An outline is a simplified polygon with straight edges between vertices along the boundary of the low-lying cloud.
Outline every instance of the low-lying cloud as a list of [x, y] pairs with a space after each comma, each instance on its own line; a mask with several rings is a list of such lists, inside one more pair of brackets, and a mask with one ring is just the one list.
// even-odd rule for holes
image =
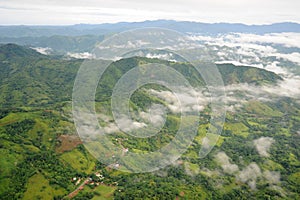
[[[149, 94], [153, 95], [161, 99], [166, 102], [167, 106], [171, 111], [175, 113], [195, 111], [203, 111], [206, 106], [214, 101], [223, 101], [225, 104], [228, 111], [234, 112], [243, 107], [247, 102], [252, 101], [256, 101], [267, 102], [274, 101], [282, 97], [288, 97], [297, 99], [300, 98], [300, 76], [287, 76], [282, 79], [276, 83], [263, 85], [262, 86], [245, 83], [233, 84], [224, 86], [226, 97], [221, 99], [219, 98], [212, 99], [209, 93], [204, 89], [198, 89], [192, 92], [187, 88], [181, 88], [181, 90], [175, 94], [170, 91], [160, 91], [152, 89], [148, 90]], [[277, 66], [273, 65], [274, 70], [280, 70], [275, 68]], [[283, 69], [281, 73], [285, 73]], [[179, 99], [183, 100], [180, 103]]]
[[220, 152], [215, 155], [215, 161], [221, 166], [224, 173], [230, 174], [235, 176], [236, 180], [236, 181], [240, 182], [245, 183], [249, 186], [251, 190], [255, 190], [256, 188], [257, 182], [261, 180], [271, 185], [276, 185], [276, 186], [280, 184], [280, 176], [281, 178], [280, 172], [275, 171], [263, 170], [259, 167], [257, 163], [253, 162], [246, 166], [242, 169], [240, 170], [238, 166], [236, 164], [232, 163], [231, 158], [224, 152]]
[[271, 146], [275, 141], [273, 138], [269, 137], [262, 137], [253, 141], [255, 147], [259, 154], [263, 157], [269, 157], [269, 150]]
[[[173, 112], [176, 113], [185, 112], [198, 111], [202, 111], [205, 107], [207, 105], [208, 99], [201, 90], [196, 90], [192, 91], [188, 88], [183, 87], [179, 89], [179, 92], [173, 93], [170, 91], [161, 91], [150, 89], [148, 92], [153, 95], [163, 100], [167, 103], [168, 108]], [[181, 101], [178, 100], [180, 99]]]
[[281, 178], [280, 172], [266, 170], [266, 171], [263, 172], [264, 179], [265, 178], [268, 182], [270, 184], [279, 184], [280, 182], [280, 176]]
[[242, 182], [245, 183], [249, 181], [256, 181], [256, 179], [262, 175], [261, 170], [259, 166], [256, 163], [252, 163], [250, 164], [241, 171], [239, 173], [237, 176], [237, 179]]
[[215, 61], [228, 62], [239, 65], [246, 65], [261, 68], [272, 71], [277, 72], [278, 68], [274, 71], [270, 65], [272, 65], [272, 62], [278, 62], [277, 65], [286, 70], [290, 67], [288, 65], [287, 67], [285, 62], [289, 62], [293, 65], [300, 65], [300, 55], [299, 51], [300, 45], [300, 33], [279, 33], [260, 35], [252, 34], [234, 33], [230, 33], [232, 34], [227, 34], [215, 36], [202, 36], [196, 35], [190, 36], [191, 39], [207, 45], [211, 51], [211, 54], [210, 54]]
[[219, 152], [215, 157], [215, 159], [220, 165], [225, 173], [232, 174], [237, 173], [235, 172], [239, 171], [239, 169], [237, 165], [230, 162], [230, 158], [227, 156], [225, 152]]
[[76, 53], [69, 52], [68, 51], [67, 56], [78, 59], [92, 59], [96, 57], [92, 54], [88, 52]]
[[35, 50], [39, 53], [44, 54], [42, 55], [47, 55], [51, 54], [53, 50], [51, 48], [47, 47], [30, 47]]
[[148, 112], [143, 112], [143, 111], [139, 113], [139, 116], [145, 121], [154, 125], [154, 127], [160, 127], [165, 123], [166, 117], [166, 112], [165, 108], [161, 105], [157, 104], [153, 104], [148, 110]]

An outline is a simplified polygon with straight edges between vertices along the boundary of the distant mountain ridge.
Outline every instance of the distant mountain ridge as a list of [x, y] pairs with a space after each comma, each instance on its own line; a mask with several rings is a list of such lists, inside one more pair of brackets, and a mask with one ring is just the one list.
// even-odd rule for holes
[[94, 48], [95, 44], [102, 41], [104, 37], [105, 36], [99, 35], [100, 36], [93, 35], [73, 36], [56, 35], [48, 37], [44, 36], [36, 37], [21, 37], [17, 38], [9, 37], [0, 38], [0, 44], [13, 43], [24, 46], [38, 47], [51, 48], [52, 50], [63, 54], [67, 52], [79, 52], [90, 51]]
[[[78, 59], [66, 60], [55, 57], [40, 54], [29, 48], [20, 46], [14, 44], [0, 45], [0, 107], [17, 107], [22, 105], [37, 106], [45, 106], [53, 104], [54, 102], [67, 101], [71, 101], [72, 90], [75, 78], [78, 70], [83, 61]], [[192, 85], [199, 86], [203, 86], [204, 82], [195, 69], [190, 64], [178, 62], [170, 62], [165, 60], [137, 57], [122, 59], [113, 63], [103, 75], [103, 82], [100, 87], [101, 95], [97, 96], [110, 96], [113, 88], [120, 76], [141, 63], [155, 63], [164, 64], [170, 66], [185, 76]], [[247, 83], [259, 85], [262, 84], [275, 84], [281, 77], [272, 72], [256, 68], [244, 66], [235, 66], [230, 64], [217, 65], [224, 81], [225, 85], [240, 83]]]
[[242, 24], [220, 23], [211, 23], [191, 22], [185, 21], [163, 20], [154, 20], [156, 21], [132, 22], [128, 22], [97, 24], [81, 24], [66, 26], [0, 26], [0, 37], [16, 38], [21, 37], [37, 37], [46, 36], [48, 37], [56, 35], [72, 36], [89, 35], [104, 35], [110, 33], [118, 32], [136, 28], [149, 27], [158, 27], [172, 29], [181, 32], [193, 32], [209, 34], [227, 33], [232, 32], [251, 33], [260, 34], [269, 33], [292, 32], [300, 32], [300, 24], [296, 23], [288, 22], [278, 23], [267, 25], [248, 25]]

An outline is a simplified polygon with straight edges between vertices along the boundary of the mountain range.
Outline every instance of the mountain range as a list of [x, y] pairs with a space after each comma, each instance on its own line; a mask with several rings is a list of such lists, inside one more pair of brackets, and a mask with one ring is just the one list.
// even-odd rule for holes
[[134, 22], [124, 22], [109, 24], [81, 24], [65, 26], [0, 26], [0, 37], [16, 38], [21, 37], [38, 37], [45, 36], [49, 37], [55, 35], [73, 36], [88, 35], [103, 35], [111, 33], [115, 33], [131, 29], [147, 27], [157, 27], [175, 30], [181, 32], [185, 33], [190, 32], [208, 34], [214, 34], [235, 32], [248, 33], [261, 34], [270, 33], [293, 32], [300, 32], [300, 24], [289, 22], [278, 23], [266, 25], [249, 25], [241, 24], [219, 23], [212, 23], [214, 24], [195, 22], [180, 21], [168, 20], [158, 20], [154, 21]]

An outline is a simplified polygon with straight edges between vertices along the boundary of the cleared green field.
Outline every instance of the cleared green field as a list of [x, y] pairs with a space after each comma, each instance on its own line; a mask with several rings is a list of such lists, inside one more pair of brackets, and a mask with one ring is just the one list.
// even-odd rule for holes
[[36, 174], [30, 178], [27, 184], [27, 189], [25, 193], [24, 192], [23, 200], [27, 200], [40, 199], [49, 200], [53, 198], [53, 196], [60, 195], [62, 195], [66, 192], [62, 189], [56, 189], [52, 188], [49, 184], [49, 182], [43, 175], [39, 173], [40, 174]]
[[252, 101], [248, 103], [247, 104], [245, 107], [246, 111], [263, 116], [278, 117], [280, 117], [284, 114], [279, 111], [275, 109], [273, 109], [267, 105], [261, 102], [256, 101]]
[[208, 199], [208, 196], [205, 190], [201, 187], [200, 186], [193, 188], [193, 190], [191, 193], [191, 189], [189, 187], [185, 186], [182, 186], [178, 188], [179, 190], [179, 194], [176, 199]]
[[93, 158], [88, 154], [89, 155], [85, 155], [77, 149], [75, 149], [73, 150], [65, 153], [60, 156], [61, 160], [71, 165], [71, 167], [80, 172], [84, 172], [88, 174], [92, 172], [95, 166], [95, 162]]
[[249, 131], [248, 133], [249, 128], [247, 126], [242, 123], [225, 123], [224, 128], [224, 130], [228, 130], [232, 131], [232, 134], [239, 135], [246, 137], [249, 135]]
[[113, 194], [116, 189], [116, 187], [113, 187], [104, 185], [100, 185], [98, 186], [93, 190], [95, 195], [92, 199], [93, 200], [112, 200], [113, 198]]

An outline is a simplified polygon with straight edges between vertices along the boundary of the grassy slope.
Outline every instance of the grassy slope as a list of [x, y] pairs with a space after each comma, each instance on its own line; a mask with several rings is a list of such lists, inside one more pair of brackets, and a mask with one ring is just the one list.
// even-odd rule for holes
[[[17, 55], [10, 53], [8, 57], [16, 57], [15, 61], [9, 60], [10, 64], [4, 63], [0, 65], [5, 74], [13, 73], [1, 81], [0, 91], [4, 93], [0, 98], [2, 108], [23, 106], [23, 110], [16, 111], [10, 110], [0, 120], [0, 147], [1, 156], [0, 161], [1, 165], [0, 176], [0, 195], [8, 189], [13, 182], [12, 177], [13, 170], [17, 168], [16, 164], [21, 163], [27, 156], [38, 154], [44, 148], [55, 151], [57, 145], [57, 139], [60, 134], [74, 134], [74, 128], [71, 122], [64, 117], [70, 108], [61, 102], [70, 98], [73, 79], [81, 61], [63, 61], [42, 57], [38, 59], [28, 58], [23, 63], [17, 58], [24, 56], [21, 49]], [[299, 184], [299, 151], [296, 145], [298, 141], [293, 131], [300, 127], [298, 116], [300, 108], [284, 109], [286, 100], [282, 100], [281, 104], [276, 106], [258, 102], [250, 102], [246, 107], [247, 113], [228, 114], [225, 130], [232, 131], [224, 134], [219, 141], [217, 146], [212, 153], [220, 150], [224, 151], [238, 164], [243, 167], [254, 161], [258, 163], [261, 168], [281, 172], [283, 181], [291, 185], [281, 185], [287, 191], [287, 195], [298, 192], [296, 188]], [[59, 194], [66, 194], [76, 187], [71, 181], [67, 182], [66, 188], [51, 183], [52, 177], [57, 177], [55, 170], [51, 170], [51, 164], [50, 168], [42, 169], [35, 166], [36, 170], [43, 173], [36, 173], [26, 180], [24, 199], [35, 199], [39, 196], [47, 198]], [[211, 180], [204, 184], [197, 182], [196, 187], [191, 184], [175, 184], [178, 190], [180, 198], [192, 198], [200, 194], [209, 198], [216, 191], [204, 189], [207, 185], [214, 186], [216, 181], [229, 182], [219, 191], [223, 194], [233, 193], [235, 189], [241, 189], [241, 187], [234, 184], [231, 177], [212, 177], [207, 175]], [[92, 173], [96, 161], [87, 153], [77, 148], [58, 155], [60, 165], [71, 168], [75, 173]], [[196, 144], [190, 148], [183, 156], [184, 162], [192, 173], [196, 175], [199, 167], [200, 174], [208, 174], [203, 168], [217, 169], [216, 164], [209, 158], [202, 160], [198, 160], [198, 151], [207, 126], [205, 124], [200, 126], [199, 135], [195, 138]], [[225, 70], [222, 75], [230, 77], [225, 83], [233, 83], [247, 81], [265, 84], [267, 79], [272, 82], [280, 78], [259, 70], [255, 71], [245, 68], [226, 66], [231, 70]], [[259, 157], [252, 145], [252, 140], [263, 136], [274, 137], [276, 141], [271, 150], [272, 157], [263, 159]], [[18, 140], [7, 134], [6, 127], [29, 119], [35, 121], [34, 127], [18, 136]], [[133, 66], [140, 58], [135, 58], [130, 60], [122, 60], [116, 63], [117, 68], [113, 69], [112, 77], [116, 79], [123, 70], [118, 68], [125, 65], [127, 69]], [[101, 196], [96, 195], [94, 199], [112, 198], [112, 194], [117, 187], [100, 186], [95, 189]], [[109, 90], [113, 81], [109, 78], [103, 81]], [[279, 120], [287, 123], [286, 127], [273, 126]], [[141, 150], [146, 145], [152, 144], [142, 141], [138, 146]], [[180, 176], [170, 174], [168, 176], [181, 182]], [[144, 59], [150, 62], [167, 62], [153, 59]], [[124, 173], [118, 173], [114, 178], [118, 180]], [[263, 181], [258, 183], [259, 187], [265, 188]], [[239, 157], [243, 157], [245, 163], [239, 163]], [[179, 64], [169, 63], [175, 67], [180, 68]], [[282, 108], [290, 114], [284, 116]], [[194, 84], [201, 83], [201, 80], [194, 80]], [[45, 112], [45, 105], [52, 110]], [[122, 183], [129, 186], [135, 182]], [[282, 153], [281, 148], [285, 145], [286, 149]], [[105, 93], [100, 87], [99, 94]], [[183, 73], [187, 73], [186, 69], [181, 69]], [[18, 87], [22, 84], [27, 87]], [[33, 56], [27, 52], [27, 56]], [[225, 69], [226, 65], [220, 67]], [[175, 122], [177, 117], [173, 117]], [[126, 145], [131, 145], [128, 141]], [[14, 81], [19, 84], [13, 84]], [[242, 135], [243, 139], [238, 136]]]
[[47, 199], [52, 199], [54, 195], [62, 195], [66, 192], [63, 189], [59, 188], [54, 188], [50, 185], [48, 180], [41, 174], [36, 174], [30, 178], [27, 183], [27, 189], [25, 193], [23, 199], [25, 200], [40, 199], [49, 200]]

